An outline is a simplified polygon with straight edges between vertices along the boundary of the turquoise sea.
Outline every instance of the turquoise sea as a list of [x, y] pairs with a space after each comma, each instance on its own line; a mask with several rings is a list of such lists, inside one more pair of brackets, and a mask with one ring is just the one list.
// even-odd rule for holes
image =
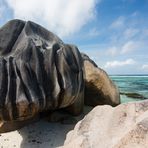
[[[144, 100], [148, 98], [148, 75], [113, 75], [109, 77], [115, 82], [115, 83], [118, 87], [120, 91], [121, 94], [120, 95], [121, 101], [122, 103], [129, 102], [133, 101]], [[134, 97], [131, 95], [132, 93], [134, 96]]]

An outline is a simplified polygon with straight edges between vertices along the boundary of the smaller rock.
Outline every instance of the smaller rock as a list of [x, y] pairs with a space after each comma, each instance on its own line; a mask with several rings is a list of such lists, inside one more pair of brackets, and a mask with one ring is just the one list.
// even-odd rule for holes
[[2, 122], [1, 120], [0, 125], [0, 133], [10, 132], [11, 131], [19, 129], [23, 127], [24, 127], [24, 126], [37, 121], [39, 120], [39, 116], [36, 116], [32, 118], [24, 121], [7, 121], [3, 122], [5, 121]]
[[124, 95], [128, 97], [139, 99], [148, 99], [148, 98], [147, 98], [140, 94], [136, 93], [128, 93], [120, 92], [120, 95]]
[[63, 124], [76, 124], [77, 122], [76, 118], [72, 116], [66, 112], [62, 110], [59, 110], [52, 112], [48, 114], [49, 115], [45, 117], [45, 121], [46, 120], [50, 122], [59, 122]]
[[77, 122], [76, 118], [75, 118], [71, 116], [71, 117], [68, 118], [61, 121], [62, 124], [76, 124]]
[[32, 141], [33, 143], [37, 141], [35, 140], [34, 138]]
[[85, 80], [85, 98], [84, 100], [86, 105], [90, 105], [92, 106], [108, 104], [109, 105], [115, 106], [119, 104], [120, 104], [120, 96], [119, 91], [115, 84], [114, 83], [109, 77], [105, 71], [97, 66], [94, 61], [91, 60], [87, 55], [83, 54], [81, 54], [84, 61]]
[[47, 116], [45, 120], [49, 121], [50, 122], [59, 122], [69, 117], [70, 115], [69, 114], [64, 112], [60, 110], [58, 111], [59, 110], [52, 112]]

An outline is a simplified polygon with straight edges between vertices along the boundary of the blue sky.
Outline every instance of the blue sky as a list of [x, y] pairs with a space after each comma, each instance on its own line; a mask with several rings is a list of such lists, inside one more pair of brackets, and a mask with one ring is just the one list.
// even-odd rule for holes
[[76, 44], [81, 52], [87, 53], [98, 65], [100, 67], [106, 70], [110, 74], [148, 74], [148, 0], [81, 0], [16, 0], [0, 0], [0, 26], [1, 26], [11, 19], [17, 18], [27, 20], [31, 20], [36, 22], [47, 28], [51, 31], [57, 34], [63, 41], [67, 43]]

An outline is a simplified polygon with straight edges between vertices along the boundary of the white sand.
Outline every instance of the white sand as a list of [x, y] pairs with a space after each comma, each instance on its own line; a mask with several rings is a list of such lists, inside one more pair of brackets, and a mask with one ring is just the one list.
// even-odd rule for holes
[[[0, 134], [0, 148], [53, 148], [58, 147], [63, 145], [65, 140], [66, 136], [67, 133], [74, 128], [75, 124], [67, 124], [55, 123], [51, 123], [47, 121], [43, 120], [40, 120], [40, 121], [30, 124], [27, 126], [19, 130], [2, 134]], [[86, 113], [92, 108], [88, 107], [85, 107], [84, 111], [85, 113], [78, 117], [77, 116], [77, 120], [81, 120]]]

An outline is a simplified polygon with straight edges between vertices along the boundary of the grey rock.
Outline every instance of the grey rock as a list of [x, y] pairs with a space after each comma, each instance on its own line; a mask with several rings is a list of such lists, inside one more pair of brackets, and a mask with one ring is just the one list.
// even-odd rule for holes
[[77, 47], [73, 45], [65, 44], [55, 35], [42, 27], [30, 21], [26, 22], [19, 20], [12, 20], [5, 25], [0, 28], [0, 122], [15, 121], [22, 121], [30, 119], [40, 112], [48, 110], [55, 110], [61, 108], [65, 108], [71, 106], [71, 108], [76, 104], [79, 104], [79, 108], [74, 110], [73, 109], [66, 109], [74, 114], [78, 114], [82, 111], [83, 107], [84, 80], [82, 71], [83, 65], [83, 61], [80, 53]]

